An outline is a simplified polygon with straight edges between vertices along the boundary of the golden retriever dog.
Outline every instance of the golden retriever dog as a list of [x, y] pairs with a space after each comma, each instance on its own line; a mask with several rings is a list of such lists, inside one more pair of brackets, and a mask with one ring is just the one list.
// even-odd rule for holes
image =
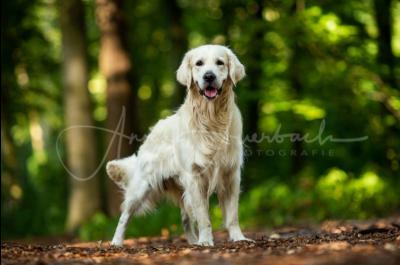
[[111, 245], [119, 246], [123, 245], [124, 234], [132, 214], [140, 214], [151, 210], [159, 199], [166, 196], [174, 201], [180, 206], [183, 226], [187, 240], [191, 244], [206, 246], [214, 246], [209, 212], [209, 197], [216, 191], [222, 211], [225, 226], [229, 233], [229, 239], [233, 241], [248, 240], [242, 233], [239, 226], [238, 213], [241, 173], [241, 167], [243, 162], [242, 121], [240, 112], [235, 102], [234, 86], [245, 76], [245, 69], [233, 52], [226, 47], [218, 45], [204, 45], [187, 52], [177, 72], [177, 80], [187, 87], [187, 94], [184, 102], [175, 114], [159, 121], [153, 128], [136, 154], [126, 158], [108, 162], [106, 169], [109, 176], [124, 192], [124, 201], [121, 207], [122, 213]]

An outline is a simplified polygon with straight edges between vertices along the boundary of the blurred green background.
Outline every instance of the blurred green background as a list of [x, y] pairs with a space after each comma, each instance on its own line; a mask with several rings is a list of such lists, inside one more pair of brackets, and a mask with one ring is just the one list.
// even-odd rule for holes
[[[321, 137], [348, 138], [368, 136], [368, 140], [348, 143], [337, 142], [277, 141], [246, 142], [246, 160], [243, 172], [240, 218], [244, 230], [292, 224], [319, 222], [328, 219], [359, 219], [397, 215], [400, 210], [400, 2], [393, 0], [313, 0], [256, 1], [250, 0], [182, 0], [92, 1], [17, 0], [1, 2], [1, 239], [73, 234], [84, 240], [110, 239], [116, 227], [120, 194], [107, 179], [102, 161], [117, 157], [117, 144], [111, 141], [109, 133], [99, 130], [77, 129], [69, 139], [63, 130], [74, 125], [88, 125], [115, 130], [123, 105], [127, 109], [124, 133], [143, 135], [159, 119], [171, 114], [182, 103], [185, 90], [175, 80], [175, 72], [186, 50], [207, 43], [228, 45], [247, 68], [247, 77], [236, 87], [237, 101], [243, 115], [245, 134], [251, 138], [254, 133], [271, 137], [275, 134], [295, 133], [313, 138], [319, 136], [321, 124], [326, 124]], [[145, 217], [135, 218], [129, 228], [128, 236], [181, 234], [179, 209], [163, 202], [154, 213]], [[75, 181], [61, 164], [62, 160], [74, 174], [82, 177], [92, 174], [100, 164], [100, 170], [89, 183]], [[214, 228], [221, 227], [221, 215], [214, 197], [210, 211]], [[138, 145], [124, 140], [121, 155], [133, 153]]]

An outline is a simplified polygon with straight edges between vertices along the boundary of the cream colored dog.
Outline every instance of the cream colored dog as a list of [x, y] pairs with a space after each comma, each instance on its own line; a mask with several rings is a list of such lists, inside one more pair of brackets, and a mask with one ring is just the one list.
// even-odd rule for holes
[[180, 205], [184, 231], [189, 243], [206, 246], [213, 246], [213, 239], [209, 213], [209, 196], [216, 191], [222, 211], [225, 225], [231, 241], [249, 240], [242, 235], [238, 220], [238, 208], [241, 173], [243, 158], [241, 113], [235, 103], [235, 95], [233, 89], [236, 83], [245, 76], [244, 67], [230, 49], [217, 45], [204, 45], [187, 52], [177, 72], [177, 80], [187, 87], [187, 95], [183, 104], [174, 115], [160, 121], [156, 124], [136, 155], [119, 160], [110, 161], [107, 165], [107, 173], [124, 191], [125, 198], [122, 207], [122, 213], [112, 243], [116, 246], [122, 246], [125, 231], [131, 215], [143, 213], [152, 209], [154, 204], [165, 194]]

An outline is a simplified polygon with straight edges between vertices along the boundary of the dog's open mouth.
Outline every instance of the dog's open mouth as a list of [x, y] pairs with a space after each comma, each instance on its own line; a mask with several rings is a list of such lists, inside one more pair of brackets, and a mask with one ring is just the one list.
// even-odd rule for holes
[[218, 89], [212, 86], [210, 86], [206, 87], [202, 92], [204, 93], [202, 93], [206, 98], [210, 100], [215, 98], [219, 93]]

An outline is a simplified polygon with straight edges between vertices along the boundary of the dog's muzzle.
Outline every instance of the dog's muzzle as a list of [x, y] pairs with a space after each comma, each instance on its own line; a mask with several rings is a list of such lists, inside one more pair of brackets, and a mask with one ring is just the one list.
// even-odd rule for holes
[[204, 89], [200, 89], [200, 94], [208, 99], [208, 100], [212, 100], [216, 98], [222, 92], [222, 88], [217, 88], [211, 85], [209, 85]]
[[216, 75], [211, 71], [207, 71], [203, 76], [203, 78], [204, 82], [208, 85], [203, 89], [200, 89], [200, 94], [210, 100], [211, 100], [215, 98], [221, 93], [222, 89], [223, 88], [217, 88], [216, 84], [215, 86]]

